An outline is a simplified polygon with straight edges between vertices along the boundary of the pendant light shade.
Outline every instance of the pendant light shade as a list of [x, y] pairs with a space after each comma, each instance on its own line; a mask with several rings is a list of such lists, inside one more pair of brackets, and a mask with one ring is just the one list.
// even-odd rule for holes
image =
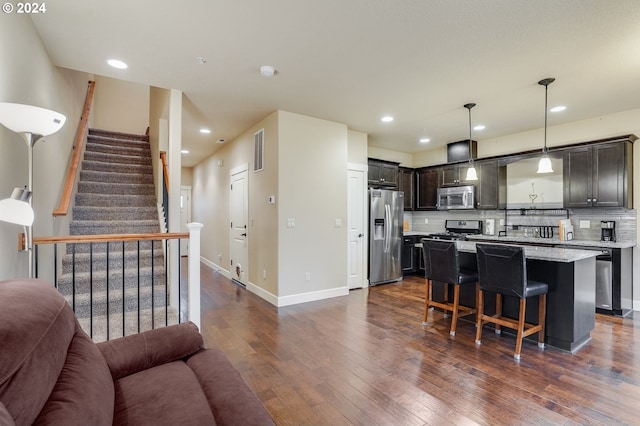
[[468, 103], [463, 106], [468, 109], [469, 119], [469, 165], [466, 176], [466, 181], [474, 181], [478, 180], [477, 173], [474, 164], [472, 150], [472, 136], [471, 132], [472, 130], [471, 113], [471, 109], [477, 105], [474, 103]]
[[544, 140], [543, 155], [539, 161], [537, 173], [541, 174], [546, 173], [552, 173], [553, 171], [551, 161], [548, 155], [547, 142], [547, 125], [548, 103], [548, 85], [554, 82], [556, 78], [545, 78], [547, 79], [540, 80], [537, 84], [545, 86], [545, 109], [544, 136]]

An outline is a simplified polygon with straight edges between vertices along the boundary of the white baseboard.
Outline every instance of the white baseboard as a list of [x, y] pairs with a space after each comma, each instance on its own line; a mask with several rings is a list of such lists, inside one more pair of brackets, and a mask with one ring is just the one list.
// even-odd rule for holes
[[349, 290], [348, 286], [344, 286], [330, 289], [297, 294], [288, 296], [278, 297], [278, 304], [275, 306], [281, 307], [331, 298], [336, 297], [349, 295]]
[[224, 276], [229, 279], [231, 279], [231, 275], [229, 271], [225, 269], [211, 261], [201, 256], [201, 262], [203, 263], [210, 268], [215, 271], [222, 274]]
[[[250, 282], [246, 284], [246, 289], [268, 302], [277, 307], [281, 307], [331, 298], [336, 297], [349, 295], [349, 289], [347, 286], [311, 292], [279, 297], [260, 287]], [[220, 273], [228, 279], [232, 279], [230, 272], [211, 261], [201, 256], [201, 262], [213, 270]]]
[[633, 310], [636, 311], [640, 311], [640, 301], [636, 300], [634, 300], [633, 305]]

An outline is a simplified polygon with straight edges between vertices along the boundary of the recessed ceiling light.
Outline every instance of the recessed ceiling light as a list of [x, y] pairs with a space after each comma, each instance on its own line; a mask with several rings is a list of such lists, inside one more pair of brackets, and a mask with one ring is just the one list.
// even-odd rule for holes
[[385, 116], [381, 118], [381, 121], [387, 123], [391, 122], [395, 119], [391, 116]]
[[181, 153], [184, 154], [189, 154], [189, 150], [181, 150]]
[[205, 64], [207, 62], [206, 58], [199, 56], [200, 57], [196, 57], [196, 61], [200, 64]]
[[485, 129], [487, 127], [483, 125], [476, 125], [473, 129], [477, 131], [480, 131]]
[[556, 106], [550, 109], [550, 112], [561, 112], [565, 110], [566, 110], [566, 106], [560, 105], [558, 106]]
[[106, 62], [110, 65], [110, 66], [119, 69], [127, 69], [128, 67], [128, 65], [124, 62], [120, 60], [115, 59], [111, 59]]
[[226, 139], [222, 138], [220, 138], [215, 142], [219, 144], [224, 144], [226, 141]]
[[428, 138], [422, 138], [418, 141], [421, 143], [426, 143], [430, 142], [430, 139]]
[[211, 132], [211, 130], [207, 128], [201, 128], [200, 131], [200, 133], [205, 134], [210, 134]]

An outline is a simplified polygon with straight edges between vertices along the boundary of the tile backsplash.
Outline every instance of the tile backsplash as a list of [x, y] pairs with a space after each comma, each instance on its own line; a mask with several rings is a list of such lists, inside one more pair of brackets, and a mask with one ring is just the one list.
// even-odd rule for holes
[[[429, 233], [443, 232], [445, 228], [445, 220], [449, 219], [466, 220], [478, 220], [495, 219], [495, 234], [506, 229], [505, 225], [501, 225], [501, 220], [505, 222], [508, 234], [515, 236], [524, 235], [526, 227], [521, 225], [536, 226], [557, 226], [560, 219], [565, 219], [564, 210], [558, 211], [560, 215], [548, 216], [527, 216], [511, 215], [505, 216], [505, 210], [473, 210], [469, 211], [404, 211], [404, 220], [408, 222], [409, 228], [413, 231]], [[583, 240], [599, 241], [601, 237], [600, 221], [616, 221], [616, 236], [618, 241], [631, 242], [635, 243], [637, 238], [637, 211], [633, 209], [613, 208], [594, 208], [592, 209], [575, 209], [569, 210], [569, 217], [574, 227], [574, 239]], [[580, 228], [581, 222], [584, 226], [588, 223], [589, 227]], [[520, 228], [514, 229], [514, 224]]]

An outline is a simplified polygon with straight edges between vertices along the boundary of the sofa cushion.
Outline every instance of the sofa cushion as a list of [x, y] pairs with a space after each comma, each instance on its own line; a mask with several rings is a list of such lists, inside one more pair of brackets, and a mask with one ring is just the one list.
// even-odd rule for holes
[[[157, 426], [166, 425], [196, 426], [216, 424], [204, 394], [194, 373], [183, 361], [176, 361], [138, 372], [115, 381], [115, 404], [113, 425]], [[208, 368], [215, 369], [211, 364]]]
[[0, 426], [15, 426], [15, 424], [12, 417], [2, 402], [0, 402]]
[[264, 426], [273, 424], [272, 420], [257, 397], [246, 384], [239, 373], [232, 365], [224, 353], [215, 349], [206, 349], [188, 358], [187, 364], [195, 373], [209, 402], [217, 424], [222, 425]]
[[67, 349], [75, 333], [75, 316], [63, 297], [49, 284], [44, 281], [33, 279], [23, 279], [0, 282], [0, 298], [2, 305], [0, 312], [0, 373], [0, 399], [13, 418], [16, 425], [31, 425], [44, 406], [62, 370], [67, 354]]
[[155, 329], [113, 340], [99, 343], [98, 348], [108, 364], [114, 381], [131, 374], [166, 363], [182, 359], [200, 350], [203, 344], [202, 336], [194, 323], [187, 322], [166, 327]]
[[72, 426], [93, 425], [91, 426], [111, 425], [113, 420], [114, 392], [114, 386], [108, 366], [95, 344], [80, 327], [76, 324], [76, 334], [69, 347], [66, 361], [55, 386], [45, 406], [34, 423], [36, 425], [57, 425]]

